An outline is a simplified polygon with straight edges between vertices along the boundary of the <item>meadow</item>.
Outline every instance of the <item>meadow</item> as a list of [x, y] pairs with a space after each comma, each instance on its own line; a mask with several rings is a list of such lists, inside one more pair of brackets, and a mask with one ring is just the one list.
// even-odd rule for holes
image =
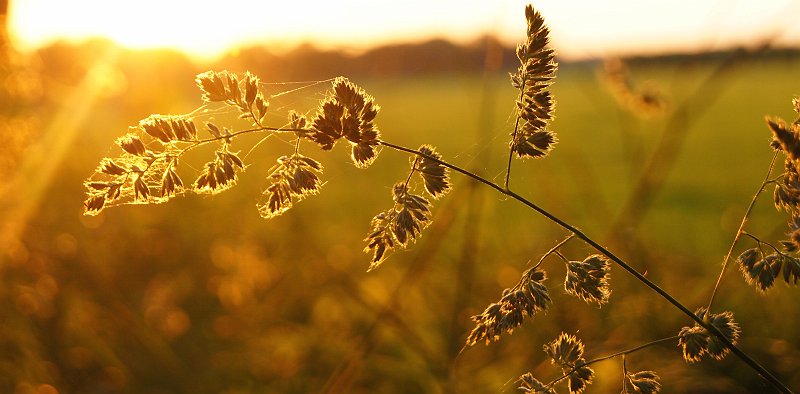
[[[254, 206], [274, 157], [292, 150], [292, 143], [274, 137], [250, 151], [257, 137], [239, 144], [249, 166], [234, 189], [214, 196], [178, 198], [157, 206], [126, 206], [109, 209], [94, 217], [83, 217], [83, 182], [126, 128], [152, 113], [188, 113], [201, 103], [193, 81], [198, 64], [154, 73], [130, 56], [99, 69], [76, 67], [98, 86], [92, 95], [81, 91], [81, 78], [52, 78], [47, 83], [61, 86], [61, 96], [44, 104], [41, 136], [28, 153], [37, 157], [14, 186], [20, 199], [4, 195], [6, 212], [29, 212], [12, 216], [20, 229], [5, 252], [0, 297], [2, 304], [0, 391], [26, 393], [54, 389], [64, 393], [222, 393], [513, 392], [516, 377], [530, 370], [546, 376], [552, 368], [540, 348], [562, 331], [577, 332], [595, 357], [675, 334], [688, 321], [620, 269], [612, 269], [612, 301], [600, 309], [563, 294], [557, 260], [548, 263], [555, 306], [493, 344], [462, 348], [473, 325], [470, 319], [517, 281], [521, 272], [567, 234], [517, 203], [463, 177], [454, 176], [454, 191], [436, 204], [433, 222], [413, 249], [395, 254], [377, 270], [366, 273], [370, 257], [362, 251], [370, 219], [390, 202], [391, 185], [407, 173], [407, 157], [386, 149], [368, 170], [354, 168], [338, 146], [331, 155], [306, 147], [326, 167], [323, 189], [278, 218], [262, 220]], [[800, 56], [742, 58], [719, 72], [720, 59], [691, 58], [672, 62], [641, 61], [628, 64], [634, 86], [652, 86], [667, 102], [664, 112], [644, 117], [618, 104], [599, 63], [562, 64], [552, 90], [557, 102], [553, 126], [560, 141], [548, 159], [514, 163], [512, 188], [618, 251], [640, 271], [691, 308], [707, 302], [723, 257], [772, 156], [766, 114], [793, 120], [791, 99], [800, 92], [796, 77]], [[431, 143], [450, 161], [500, 183], [505, 174], [508, 135], [514, 125], [513, 101], [516, 96], [505, 70], [414, 75], [350, 77], [374, 97], [382, 109], [376, 121], [386, 141], [411, 146]], [[744, 331], [740, 346], [792, 388], [800, 388], [796, 289], [781, 285], [760, 296], [730, 267], [717, 302], [720, 309], [733, 310]], [[686, 365], [672, 342], [628, 357], [628, 363], [660, 372], [664, 392], [762, 392], [771, 388], [736, 358]], [[636, 222], [630, 223], [629, 198], [653, 154], [677, 131], [686, 133], [673, 162], [655, 169], [666, 174]], [[775, 211], [767, 193], [756, 207], [748, 229], [777, 241], [785, 230], [784, 217]], [[280, 117], [285, 109], [313, 110], [329, 84], [317, 84], [273, 99], [271, 109]], [[622, 364], [613, 360], [597, 364], [595, 381], [588, 392], [619, 392]], [[271, 79], [269, 70], [250, 70], [265, 81], [267, 93], [276, 94], [301, 86]], [[589, 249], [576, 242], [563, 248], [567, 255], [585, 256]]]

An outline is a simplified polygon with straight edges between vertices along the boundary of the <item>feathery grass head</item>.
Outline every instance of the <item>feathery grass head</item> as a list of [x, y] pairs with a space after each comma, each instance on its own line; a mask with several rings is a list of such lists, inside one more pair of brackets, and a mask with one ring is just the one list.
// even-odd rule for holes
[[215, 159], [207, 163], [203, 170], [194, 183], [194, 188], [196, 193], [219, 193], [232, 187], [236, 184], [238, 173], [237, 171], [244, 170], [244, 164], [238, 156], [238, 152], [236, 153], [228, 151], [226, 147], [215, 151]]
[[773, 135], [772, 147], [778, 147], [785, 152], [790, 159], [796, 161], [800, 158], [800, 124], [794, 123], [787, 125], [781, 118], [773, 118], [767, 117], [766, 122]]
[[784, 163], [785, 172], [783, 177], [776, 184], [775, 189], [773, 194], [773, 198], [776, 209], [783, 210], [794, 215], [800, 213], [800, 174], [798, 174], [797, 167], [794, 160], [787, 158]]
[[296, 203], [311, 195], [318, 194], [322, 184], [317, 174], [321, 174], [323, 170], [322, 165], [314, 159], [296, 153], [292, 155], [280, 157], [269, 172], [268, 178], [269, 184], [257, 204], [258, 211], [263, 218], [270, 218], [278, 216], [286, 212]]
[[[682, 349], [684, 360], [689, 363], [697, 362], [701, 360], [703, 355], [708, 355], [717, 360], [723, 359], [730, 351], [717, 337], [711, 334], [696, 322], [693, 327], [684, 327], [680, 330], [679, 337], [679, 345]], [[707, 314], [707, 308], [700, 308], [694, 313], [699, 317], [705, 320], [723, 334], [734, 346], [737, 342], [741, 331], [739, 325], [734, 321], [732, 312], [727, 311], [716, 314]]]
[[517, 381], [519, 384], [518, 389], [524, 393], [529, 394], [556, 394], [557, 392], [550, 386], [546, 385], [537, 379], [530, 373], [526, 373], [520, 377]]
[[591, 255], [583, 261], [571, 261], [567, 262], [567, 272], [564, 285], [566, 292], [590, 303], [596, 303], [600, 305], [607, 303], [611, 293], [610, 286], [608, 282], [610, 275], [610, 264], [605, 256], [599, 255]]
[[544, 346], [544, 350], [553, 364], [558, 365], [565, 373], [569, 373], [568, 378], [568, 388], [570, 393], [578, 394], [583, 392], [590, 383], [591, 385], [594, 375], [594, 371], [590, 367], [585, 365], [585, 360], [583, 357], [584, 349], [584, 345], [576, 336], [567, 334], [562, 332], [558, 338]]
[[339, 77], [333, 81], [333, 94], [322, 101], [317, 114], [311, 122], [312, 128], [306, 137], [319, 145], [323, 150], [330, 150], [338, 140], [344, 138], [351, 144], [351, 158], [356, 166], [360, 168], [367, 168], [377, 156], [380, 139], [380, 133], [374, 121], [380, 108], [374, 102], [374, 98], [345, 78]]
[[436, 160], [441, 160], [441, 155], [431, 145], [423, 145], [417, 150], [422, 154], [416, 168], [423, 180], [425, 189], [434, 199], [438, 198], [446, 194], [452, 188], [449, 182], [448, 169]]
[[471, 346], [481, 341], [488, 343], [498, 340], [503, 332], [513, 333], [514, 329], [522, 324], [526, 317], [533, 317], [536, 313], [547, 310], [552, 302], [544, 282], [547, 274], [541, 270], [533, 269], [527, 271], [513, 288], [505, 289], [502, 298], [496, 303], [491, 304], [479, 315], [473, 316], [472, 319], [476, 324], [467, 339], [467, 345]]
[[520, 91], [520, 99], [516, 102], [517, 118], [517, 126], [512, 134], [510, 145], [512, 152], [521, 158], [542, 157], [548, 154], [557, 141], [554, 133], [546, 128], [553, 117], [554, 100], [547, 89], [554, 79], [557, 67], [554, 50], [549, 47], [549, 29], [545, 26], [543, 16], [529, 4], [525, 11], [527, 23], [527, 38], [525, 42], [518, 45], [516, 52], [517, 56], [521, 63], [516, 72], [511, 74], [512, 85]]
[[430, 210], [431, 202], [421, 195], [412, 193], [410, 182], [414, 173], [418, 173], [422, 179], [425, 191], [436, 200], [447, 193], [451, 188], [447, 169], [439, 161], [441, 156], [433, 146], [423, 145], [418, 150], [419, 154], [410, 159], [410, 174], [405, 182], [399, 182], [394, 185], [392, 194], [394, 203], [392, 208], [373, 217], [370, 232], [365, 239], [367, 245], [364, 251], [373, 255], [368, 271], [377, 268], [389, 255], [396, 248], [404, 249], [416, 240], [424, 228], [431, 223], [432, 214]]
[[632, 373], [625, 372], [625, 385], [623, 393], [628, 393], [628, 387], [634, 392], [644, 394], [657, 394], [661, 389], [660, 377], [654, 371], [642, 371], [638, 372]]
[[390, 209], [380, 213], [371, 220], [371, 231], [365, 240], [367, 245], [364, 251], [373, 255], [368, 271], [374, 269], [384, 262], [391, 251], [397, 247], [405, 248], [419, 236], [422, 230], [430, 224], [431, 220], [430, 202], [422, 196], [410, 193], [407, 183], [398, 182], [393, 186], [393, 193], [394, 206]]
[[137, 127], [115, 141], [121, 152], [115, 157], [103, 158], [95, 171], [84, 183], [88, 195], [84, 203], [86, 215], [95, 215], [107, 207], [125, 204], [153, 204], [165, 202], [174, 196], [186, 192], [183, 182], [176, 171], [179, 149], [178, 144], [188, 144], [196, 139], [196, 128], [192, 119], [187, 117], [166, 115], [153, 115], [141, 121]]
[[236, 100], [240, 95], [238, 80], [236, 76], [226, 71], [214, 72], [216, 71], [207, 71], [197, 75], [195, 81], [197, 85], [203, 93], [202, 97], [205, 102], [219, 102], [231, 100]]
[[784, 263], [784, 256], [775, 253], [765, 256], [759, 248], [753, 248], [745, 251], [737, 258], [737, 262], [742, 273], [747, 283], [756, 287], [762, 293], [766, 292], [773, 285], [776, 278], [779, 274]]
[[251, 119], [254, 126], [260, 126], [266, 115], [269, 107], [269, 101], [259, 88], [260, 81], [258, 77], [248, 72], [244, 76], [241, 81], [237, 75], [224, 71], [217, 72], [213, 71], [208, 71], [197, 75], [195, 80], [197, 85], [203, 93], [203, 101], [208, 102], [220, 102], [239, 110], [241, 119]]

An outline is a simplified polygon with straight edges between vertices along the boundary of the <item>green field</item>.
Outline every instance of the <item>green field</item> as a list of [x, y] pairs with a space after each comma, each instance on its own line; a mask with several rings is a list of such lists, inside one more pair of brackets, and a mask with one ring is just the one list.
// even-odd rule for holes
[[[484, 392], [514, 391], [516, 377], [530, 370], [542, 380], [560, 376], [540, 349], [562, 331], [579, 334], [590, 359], [675, 334], [690, 321], [617, 267], [612, 268], [612, 299], [602, 309], [582, 303], [559, 288], [565, 271], [557, 258], [545, 261], [555, 305], [494, 344], [461, 349], [472, 326], [470, 319], [516, 282], [524, 268], [567, 234], [515, 201], [454, 175], [454, 192], [435, 203], [434, 222], [410, 251], [396, 253], [379, 269], [366, 273], [370, 257], [362, 252], [371, 217], [391, 206], [391, 186], [408, 175], [408, 156], [385, 148], [370, 169], [355, 169], [341, 145], [326, 153], [307, 143], [302, 151], [325, 165], [323, 191], [269, 222], [260, 218], [254, 206], [275, 157], [292, 152], [292, 142], [271, 138], [247, 155], [249, 166], [236, 188], [216, 196], [179, 198], [159, 206], [127, 206], [108, 209], [95, 217], [82, 217], [83, 182], [128, 127], [152, 113], [189, 113], [202, 102], [192, 87], [195, 70], [171, 70], [168, 77], [139, 76], [131, 64], [113, 63], [109, 72], [126, 81], [120, 90], [108, 89], [94, 96], [81, 92], [79, 83], [65, 83], [62, 96], [46, 105], [37, 161], [31, 164], [17, 189], [31, 209], [3, 263], [0, 392], [15, 392], [49, 383], [63, 392], [131, 393]], [[746, 207], [763, 178], [772, 155], [764, 115], [794, 119], [790, 99], [800, 93], [796, 58], [741, 61], [714, 77], [719, 60], [630, 66], [635, 85], [654, 84], [669, 103], [663, 114], [642, 118], [619, 106], [605, 84], [601, 65], [563, 65], [552, 88], [556, 99], [557, 148], [545, 159], [513, 162], [511, 188], [605, 244], [692, 309], [706, 304], [723, 258]], [[435, 145], [446, 160], [499, 183], [503, 181], [516, 94], [505, 73], [475, 74], [352, 78], [383, 107], [376, 121], [386, 141], [408, 146]], [[733, 311], [743, 330], [741, 346], [791, 387], [800, 389], [796, 290], [779, 283], [766, 295], [757, 294], [731, 265], [715, 306]], [[634, 354], [626, 360], [631, 370], [655, 370], [661, 375], [665, 392], [759, 392], [770, 388], [737, 358], [686, 365], [675, 343]], [[612, 236], [613, 225], [630, 216], [625, 209], [632, 191], [665, 135], [684, 133], [687, 137], [677, 148], [674, 163], [657, 169], [665, 174], [639, 224]], [[747, 229], [775, 242], [786, 230], [784, 215], [772, 209], [771, 188], [760, 200]], [[272, 106], [276, 120], [288, 109], [313, 110], [327, 84], [276, 98]], [[589, 392], [619, 392], [622, 366], [618, 359], [596, 364], [596, 379]], [[582, 259], [592, 251], [575, 240], [562, 250], [572, 259]], [[34, 184], [48, 168], [54, 171], [37, 199]], [[235, 142], [233, 147], [247, 153], [257, 137]], [[277, 94], [288, 86], [267, 84], [267, 92]], [[200, 154], [188, 166], [201, 169], [205, 158]], [[71, 135], [59, 150], [59, 135]]]

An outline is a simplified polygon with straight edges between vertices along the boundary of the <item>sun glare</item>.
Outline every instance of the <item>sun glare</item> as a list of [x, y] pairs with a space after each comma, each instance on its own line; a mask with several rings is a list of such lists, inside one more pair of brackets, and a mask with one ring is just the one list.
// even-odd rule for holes
[[[234, 47], [261, 44], [286, 49], [303, 42], [312, 42], [319, 47], [356, 50], [383, 43], [418, 41], [435, 37], [467, 42], [486, 34], [493, 34], [510, 44], [517, 42], [524, 23], [518, 12], [528, 1], [520, 0], [478, 1], [430, 0], [391, 1], [385, 0], [347, 0], [249, 1], [243, 0], [209, 1], [142, 0], [136, 1], [79, 0], [63, 1], [41, 0], [10, 0], [10, 29], [15, 42], [23, 49], [34, 49], [58, 40], [74, 41], [97, 37], [108, 39], [128, 48], [174, 48], [204, 58], [214, 57]], [[532, 2], [549, 19], [554, 44], [562, 57], [595, 57], [607, 52], [649, 53], [663, 51], [698, 50], [751, 44], [772, 35], [780, 36], [779, 43], [796, 44], [800, 39], [800, 28], [789, 18], [799, 11], [798, 3], [791, 0], [758, 1], [680, 0], [653, 3], [636, 0], [615, 0], [604, 2], [543, 0]]]
[[518, 17], [521, 5], [496, 7], [489, 2], [469, 8], [469, 13], [462, 7], [453, 7], [450, 1], [440, 3], [421, 1], [396, 2], [347, 0], [343, 1], [275, 1], [253, 2], [242, 0], [185, 2], [168, 0], [142, 0], [134, 2], [115, 2], [100, 0], [49, 1], [45, 0], [11, 0], [10, 27], [14, 38], [22, 49], [35, 48], [57, 40], [77, 41], [92, 38], [105, 38], [129, 48], [175, 48], [202, 57], [213, 57], [235, 46], [258, 44], [275, 45], [286, 48], [309, 40], [320, 46], [358, 49], [381, 42], [418, 40], [433, 36], [470, 40], [493, 28], [487, 23], [501, 24], [506, 10], [512, 10], [514, 30], [518, 31], [525, 21]]

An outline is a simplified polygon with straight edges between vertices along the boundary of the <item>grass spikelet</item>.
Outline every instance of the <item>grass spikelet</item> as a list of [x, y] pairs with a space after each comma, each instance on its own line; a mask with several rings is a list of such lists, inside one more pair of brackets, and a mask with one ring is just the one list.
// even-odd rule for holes
[[141, 199], [146, 201], [150, 195], [149, 187], [148, 187], [141, 173], [135, 176], [134, 187], [135, 199]]
[[517, 118], [517, 125], [514, 130], [510, 144], [511, 149], [519, 158], [542, 157], [548, 154], [557, 141], [554, 133], [546, 129], [549, 122], [553, 117], [554, 100], [547, 89], [555, 77], [557, 65], [554, 52], [549, 46], [549, 29], [545, 26], [543, 17], [528, 4], [525, 14], [527, 21], [527, 38], [525, 43], [518, 45], [516, 53], [521, 64], [516, 72], [511, 74], [512, 85], [520, 91], [520, 99], [516, 102]]
[[339, 77], [333, 81], [333, 94], [322, 100], [317, 114], [311, 122], [312, 130], [304, 135], [325, 150], [330, 150], [339, 139], [344, 138], [351, 144], [351, 159], [358, 168], [367, 168], [377, 156], [380, 139], [380, 133], [374, 122], [380, 107], [374, 104], [374, 98], [368, 94], [362, 89], [345, 78]]
[[109, 175], [120, 175], [125, 174], [128, 170], [121, 166], [111, 159], [105, 158], [101, 162], [98, 172], [100, 172]]
[[174, 141], [195, 141], [197, 138], [197, 132], [196, 127], [191, 118], [182, 116], [164, 115], [151, 115], [151, 116], [139, 122], [139, 127], [147, 134], [163, 143], [168, 143]]
[[766, 292], [774, 283], [775, 279], [780, 273], [784, 258], [776, 253], [764, 257], [759, 248], [753, 248], [745, 251], [737, 258], [737, 262], [742, 273], [747, 283], [754, 286], [762, 293]]
[[441, 164], [433, 159], [441, 159], [441, 154], [436, 152], [435, 148], [429, 145], [423, 145], [418, 150], [422, 155], [418, 165], [417, 169], [424, 182], [425, 189], [433, 198], [437, 199], [445, 194], [451, 189], [451, 185], [449, 179], [448, 169]]
[[251, 118], [254, 126], [260, 126], [267, 113], [269, 106], [269, 102], [259, 88], [260, 81], [258, 77], [247, 71], [242, 82], [244, 86], [244, 91], [240, 97], [237, 97], [233, 104], [236, 104], [241, 112], [240, 118]]
[[705, 329], [699, 326], [692, 327], [683, 327], [679, 334], [679, 345], [682, 349], [683, 358], [687, 363], [692, 363], [700, 361], [708, 346], [708, 336], [705, 331]]
[[788, 126], [782, 119], [766, 117], [766, 122], [769, 128], [773, 132], [773, 137], [777, 144], [771, 144], [774, 146], [779, 146], [787, 155], [792, 160], [797, 161], [800, 157], [800, 125], [794, 123]]
[[126, 152], [132, 155], [139, 156], [147, 156], [147, 150], [144, 144], [139, 137], [133, 134], [128, 134], [124, 136], [117, 139], [116, 143]]
[[782, 270], [782, 276], [785, 282], [789, 285], [797, 285], [800, 280], [800, 259], [793, 257], [784, 257], [784, 264]]
[[555, 389], [543, 383], [537, 379], [530, 373], [526, 373], [519, 378], [517, 382], [519, 383], [518, 389], [524, 393], [529, 394], [556, 394]]
[[[679, 347], [682, 348], [684, 360], [689, 363], [697, 362], [701, 360], [703, 355], [707, 354], [711, 357], [717, 360], [723, 359], [730, 351], [716, 336], [712, 335], [703, 327], [696, 323], [693, 327], [684, 327], [680, 330], [679, 337]], [[732, 312], [727, 311], [716, 314], [709, 314], [706, 317], [707, 308], [700, 308], [694, 313], [699, 317], [704, 319], [722, 333], [725, 338], [735, 345], [737, 342], [741, 331], [739, 325], [734, 321]]]
[[[639, 372], [625, 374], [625, 378], [626, 386], [629, 386], [634, 392], [644, 394], [657, 394], [661, 389], [660, 377], [653, 371], [641, 371]], [[622, 392], [627, 392], [627, 388]]]
[[567, 273], [564, 285], [566, 292], [590, 303], [596, 303], [600, 305], [607, 303], [611, 293], [610, 286], [608, 282], [610, 269], [610, 265], [607, 259], [601, 255], [591, 255], [583, 261], [571, 261], [567, 262]]
[[423, 197], [409, 192], [407, 183], [400, 182], [394, 185], [393, 194], [394, 206], [390, 209], [377, 215], [372, 219], [370, 232], [364, 241], [368, 243], [363, 251], [373, 254], [368, 271], [375, 269], [383, 263], [391, 251], [397, 247], [404, 248], [415, 241], [423, 229], [429, 225], [431, 221], [430, 202]]
[[195, 80], [197, 85], [201, 90], [203, 94], [202, 99], [207, 102], [220, 102], [228, 100], [234, 100], [239, 96], [238, 79], [233, 75], [226, 71], [214, 72], [216, 71], [208, 71], [197, 75]]
[[206, 163], [204, 170], [196, 180], [194, 184], [195, 191], [199, 193], [217, 193], [228, 189], [235, 185], [238, 175], [237, 171], [244, 170], [245, 167], [238, 154], [228, 151], [226, 147], [216, 151], [216, 155], [215, 160]]
[[570, 393], [580, 393], [584, 391], [588, 385], [592, 383], [594, 372], [591, 368], [585, 365], [586, 361], [583, 357], [584, 349], [584, 345], [576, 336], [567, 334], [562, 332], [558, 338], [544, 346], [544, 350], [554, 365], [558, 365], [565, 373], [569, 373], [568, 378], [568, 388]]
[[184, 187], [183, 183], [181, 179], [172, 167], [166, 170], [162, 178], [161, 197], [168, 197], [176, 193], [176, 189], [180, 192]]
[[[741, 330], [738, 324], [734, 321], [732, 312], [727, 311], [717, 314], [709, 314], [708, 319], [711, 325], [721, 332], [731, 343], [736, 344], [738, 340]], [[730, 351], [716, 336], [711, 336], [710, 334], [707, 352], [712, 358], [719, 360], [723, 359]]]
[[774, 202], [776, 209], [783, 210], [790, 213], [796, 213], [800, 212], [800, 175], [797, 170], [795, 163], [792, 159], [787, 158], [784, 163], [785, 172], [783, 178], [776, 183], [773, 195]]
[[[84, 181], [87, 195], [84, 205], [86, 214], [95, 215], [107, 207], [125, 204], [151, 204], [165, 202], [172, 196], [182, 191], [182, 182], [173, 169], [177, 162], [175, 155], [178, 149], [171, 143], [161, 143], [159, 139], [145, 133], [130, 132], [114, 141], [122, 149], [118, 156], [103, 158], [91, 176]], [[180, 124], [189, 125], [188, 121]], [[148, 146], [155, 147], [152, 151]]]
[[521, 325], [526, 317], [533, 317], [536, 313], [547, 310], [552, 302], [544, 282], [547, 274], [542, 270], [532, 269], [525, 272], [518, 283], [513, 287], [504, 290], [502, 298], [496, 303], [491, 304], [479, 315], [473, 316], [472, 319], [476, 324], [467, 339], [467, 345], [472, 346], [482, 341], [488, 345], [491, 341], [497, 341], [503, 332], [513, 333], [514, 329]]
[[224, 70], [219, 72], [209, 71], [197, 75], [196, 82], [203, 93], [203, 100], [207, 102], [220, 102], [237, 109], [240, 113], [240, 119], [251, 119], [253, 126], [261, 126], [269, 106], [269, 102], [263, 92], [259, 89], [260, 79], [256, 76], [247, 71], [241, 79], [234, 74]]
[[267, 187], [257, 205], [258, 211], [263, 218], [272, 218], [280, 215], [287, 211], [296, 203], [304, 199], [308, 196], [318, 194], [322, 186], [321, 182], [317, 174], [321, 174], [323, 170], [322, 165], [314, 159], [296, 153], [292, 155], [280, 157], [270, 171], [268, 177], [270, 183]]

